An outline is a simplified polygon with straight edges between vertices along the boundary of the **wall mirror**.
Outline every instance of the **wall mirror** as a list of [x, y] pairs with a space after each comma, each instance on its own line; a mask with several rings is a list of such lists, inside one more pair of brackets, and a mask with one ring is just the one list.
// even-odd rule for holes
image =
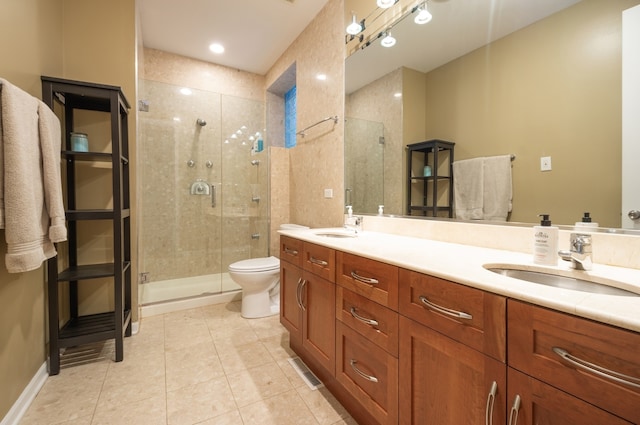
[[[526, 0], [428, 0], [427, 5], [434, 18], [427, 25], [416, 25], [409, 7], [388, 28], [397, 41], [393, 48], [382, 47], [376, 35], [363, 39], [346, 59], [345, 104], [345, 199], [357, 213], [377, 214], [379, 205], [384, 205], [384, 214], [405, 215], [405, 148], [407, 144], [432, 139], [455, 141], [455, 159], [508, 154], [516, 156], [512, 166], [513, 186], [513, 209], [509, 218], [510, 222], [534, 223], [539, 213], [550, 213], [554, 224], [572, 225], [588, 210], [601, 227], [617, 228], [621, 227], [621, 15], [623, 10], [639, 4], [640, 0], [544, 0], [533, 2]], [[551, 157], [552, 171], [541, 171], [541, 157]], [[345, 21], [351, 20], [353, 7], [347, 0]]]

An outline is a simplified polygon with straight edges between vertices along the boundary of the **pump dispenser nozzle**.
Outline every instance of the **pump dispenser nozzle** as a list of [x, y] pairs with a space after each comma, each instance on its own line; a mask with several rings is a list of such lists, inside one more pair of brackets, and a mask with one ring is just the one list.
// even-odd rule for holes
[[551, 226], [550, 214], [539, 214], [539, 217], [542, 217], [542, 219], [540, 223], [541, 226]]

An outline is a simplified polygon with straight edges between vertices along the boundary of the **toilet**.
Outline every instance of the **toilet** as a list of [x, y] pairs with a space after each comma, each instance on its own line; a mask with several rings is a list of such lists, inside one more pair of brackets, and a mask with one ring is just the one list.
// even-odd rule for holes
[[[242, 294], [241, 315], [245, 318], [259, 318], [279, 314], [280, 303], [279, 292], [280, 287], [279, 282], [280, 262], [277, 257], [272, 256], [243, 260], [233, 263], [229, 267], [229, 275], [235, 283], [239, 285], [242, 289]], [[308, 229], [308, 227], [294, 224], [284, 224], [279, 227], [284, 230]]]

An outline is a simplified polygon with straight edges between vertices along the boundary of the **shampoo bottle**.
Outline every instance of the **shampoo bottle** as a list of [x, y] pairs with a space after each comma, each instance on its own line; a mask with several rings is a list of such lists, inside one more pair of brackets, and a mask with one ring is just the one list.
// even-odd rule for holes
[[533, 258], [534, 263], [542, 265], [556, 266], [558, 262], [558, 227], [551, 226], [551, 222], [548, 214], [541, 214], [542, 219], [539, 226], [534, 226], [534, 235]]

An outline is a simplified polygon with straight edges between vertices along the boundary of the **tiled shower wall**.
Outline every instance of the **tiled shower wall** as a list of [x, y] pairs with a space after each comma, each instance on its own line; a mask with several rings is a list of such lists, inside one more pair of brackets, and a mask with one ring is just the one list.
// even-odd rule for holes
[[[202, 89], [185, 77], [184, 85], [148, 80], [140, 80], [141, 99], [148, 103], [148, 112], [139, 112], [139, 146], [140, 160], [138, 165], [140, 218], [140, 271], [148, 273], [148, 281], [156, 281], [226, 272], [230, 262], [267, 255], [269, 238], [268, 204], [269, 196], [267, 140], [263, 152], [256, 153], [251, 150], [257, 131], [264, 134], [264, 102], [216, 92], [214, 85]], [[164, 64], [170, 72], [171, 68], [166, 59], [172, 64], [178, 61], [182, 67], [193, 61], [161, 53], [164, 60], [146, 64], [147, 69]], [[209, 188], [210, 195], [190, 194], [191, 185], [201, 179]], [[204, 127], [196, 124], [199, 117], [208, 123]], [[187, 86], [191, 93], [186, 95], [180, 91]], [[251, 161], [260, 161], [256, 166]], [[256, 240], [251, 235], [260, 235]]]

